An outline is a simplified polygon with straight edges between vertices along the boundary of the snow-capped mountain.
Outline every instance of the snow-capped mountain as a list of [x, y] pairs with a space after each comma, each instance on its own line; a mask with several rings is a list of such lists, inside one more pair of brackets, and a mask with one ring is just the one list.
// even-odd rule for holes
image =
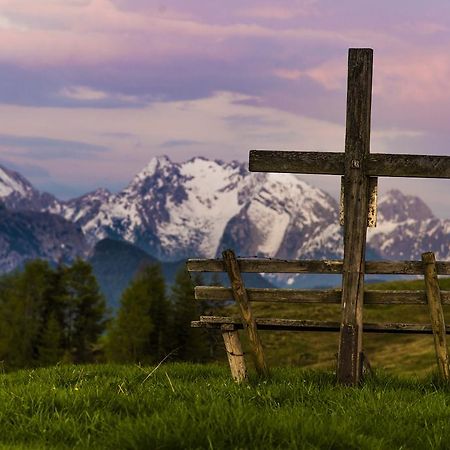
[[190, 256], [214, 256], [224, 247], [235, 247], [242, 254], [286, 257], [340, 255], [340, 232], [334, 225], [337, 219], [337, 202], [325, 192], [308, 184], [295, 175], [249, 173], [242, 164], [236, 162], [226, 163], [199, 158], [195, 158], [183, 163], [174, 163], [166, 157], [159, 157], [152, 160], [131, 182], [126, 189], [116, 195], [93, 193], [64, 205], [61, 212], [67, 219], [77, 221], [92, 241], [107, 237], [119, 238], [132, 242], [162, 260], [176, 260]]
[[31, 183], [16, 171], [9, 170], [5, 167], [0, 165], [0, 202], [10, 209], [38, 211], [43, 211], [52, 208], [56, 208], [59, 203], [55, 197], [47, 193], [42, 193], [33, 187]]
[[434, 251], [437, 259], [446, 260], [450, 259], [450, 219], [443, 220], [436, 218], [426, 204], [418, 197], [406, 195], [397, 190], [392, 190], [379, 199], [378, 212], [378, 224], [376, 228], [368, 229], [368, 244], [377, 249], [381, 257], [389, 259], [407, 260], [411, 259], [420, 260], [422, 252]]
[[[342, 258], [342, 228], [338, 225], [337, 201], [322, 190], [312, 186], [294, 174], [249, 173], [244, 164], [197, 158], [177, 164], [165, 156], [152, 159], [148, 165], [134, 177], [126, 188], [116, 194], [100, 189], [70, 201], [62, 202], [47, 194], [40, 194], [20, 174], [4, 169], [0, 172], [0, 198], [9, 209], [22, 209], [28, 204], [30, 209], [57, 214], [81, 227], [91, 247], [100, 240], [107, 237], [131, 242], [160, 260], [173, 261], [189, 257], [215, 257], [226, 247], [234, 248], [238, 254], [249, 256], [258, 255], [285, 258]], [[368, 230], [369, 254], [388, 259], [419, 259], [422, 251], [434, 250], [438, 259], [450, 259], [450, 220], [439, 220], [419, 198], [405, 195], [398, 191], [391, 191], [379, 199], [377, 228]]]

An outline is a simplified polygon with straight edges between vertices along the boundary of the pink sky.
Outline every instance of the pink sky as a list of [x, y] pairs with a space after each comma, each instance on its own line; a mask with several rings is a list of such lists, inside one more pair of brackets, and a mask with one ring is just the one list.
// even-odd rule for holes
[[[446, 1], [392, 1], [272, 0], [183, 1], [119, 0], [0, 0], [0, 163], [19, 170], [37, 186], [61, 197], [76, 196], [98, 186], [120, 189], [155, 155], [166, 154], [177, 162], [196, 155], [245, 162], [250, 148], [271, 148], [343, 151], [344, 135], [346, 63], [348, 47], [374, 47], [373, 152], [450, 154], [450, 3]], [[382, 189], [396, 187], [422, 196], [439, 216], [450, 217], [448, 190], [450, 181], [382, 180]], [[314, 179], [314, 183], [336, 194], [338, 182], [333, 176]]]

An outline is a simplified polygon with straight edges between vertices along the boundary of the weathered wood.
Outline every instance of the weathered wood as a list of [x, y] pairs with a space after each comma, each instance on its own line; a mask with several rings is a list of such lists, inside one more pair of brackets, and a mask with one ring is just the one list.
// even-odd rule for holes
[[[270, 288], [246, 288], [248, 301], [253, 302], [268, 302], [291, 303], [340, 303], [341, 295], [341, 290], [302, 290]], [[200, 300], [228, 301], [233, 299], [233, 292], [230, 288], [210, 286], [197, 286], [195, 289], [195, 299]]]
[[[376, 227], [377, 221], [377, 209], [378, 187], [378, 177], [369, 177], [368, 187], [369, 191], [369, 200], [367, 218], [367, 226], [371, 228]], [[342, 227], [345, 219], [344, 206], [344, 177], [341, 177], [341, 188], [340, 192], [339, 213], [339, 222]]]
[[[237, 260], [241, 273], [297, 273], [301, 274], [308, 273], [337, 274], [342, 274], [343, 261], [339, 260], [287, 260], [268, 258], [238, 258]], [[421, 261], [366, 261], [365, 266], [365, 274], [390, 274], [413, 275], [423, 275], [423, 265]], [[189, 259], [187, 262], [187, 270], [190, 272], [226, 272], [222, 259]], [[438, 275], [450, 275], [450, 262], [437, 261], [436, 266]]]
[[367, 222], [367, 215], [369, 200], [368, 178], [366, 171], [366, 160], [370, 150], [370, 133], [372, 82], [373, 49], [350, 49], [348, 61], [348, 79], [344, 177], [344, 255], [342, 288], [342, 315], [337, 372], [338, 382], [345, 384], [358, 384], [360, 375], [360, 355], [362, 351], [362, 311], [364, 291], [364, 275]]
[[377, 212], [378, 190], [378, 177], [369, 177], [369, 197], [368, 218], [367, 225], [370, 229], [376, 227], [377, 223]]
[[225, 250], [222, 254], [225, 267], [230, 280], [233, 297], [237, 304], [238, 304], [243, 324], [248, 334], [250, 346], [254, 357], [256, 369], [259, 374], [263, 376], [268, 376], [269, 372], [265, 359], [262, 344], [257, 329], [256, 323], [252, 313], [246, 290], [240, 273], [238, 264], [234, 252], [231, 250]]
[[373, 176], [400, 177], [437, 178], [450, 178], [450, 156], [413, 155], [403, 154], [371, 154], [367, 163], [367, 174]]
[[222, 325], [221, 328], [222, 335], [224, 342], [230, 368], [233, 379], [238, 383], [241, 383], [247, 381], [247, 371], [245, 363], [244, 355], [240, 341], [238, 332], [234, 326], [232, 330], [227, 329], [226, 325]]
[[[282, 289], [280, 288], [247, 288], [246, 290], [248, 301], [253, 302], [293, 303], [306, 304], [341, 304], [342, 289], [316, 290]], [[417, 290], [365, 290], [364, 295], [364, 304], [371, 305], [427, 305], [427, 300], [426, 291]], [[195, 298], [199, 300], [222, 301], [229, 301], [233, 299], [233, 294], [232, 289], [224, 287], [212, 286], [195, 286]], [[450, 305], [450, 291], [440, 291], [442, 304], [446, 305]]]
[[[257, 328], [261, 330], [284, 331], [303, 331], [326, 332], [336, 332], [340, 331], [340, 322], [328, 321], [301, 320], [291, 319], [260, 318], [256, 318]], [[412, 334], [431, 335], [433, 332], [431, 324], [409, 323], [364, 323], [363, 328], [364, 332], [373, 333], [400, 334]], [[224, 324], [233, 324], [238, 330], [243, 328], [240, 318], [230, 317], [206, 316], [201, 316], [199, 321], [191, 322], [191, 326], [197, 328], [219, 328]], [[450, 326], [446, 326], [446, 331], [450, 333]]]
[[446, 330], [444, 316], [442, 307], [441, 296], [435, 263], [435, 256], [433, 252], [422, 253], [422, 259], [424, 266], [424, 273], [427, 297], [434, 340], [437, 362], [441, 377], [446, 381], [450, 380], [450, 373], [448, 349], [446, 339]]
[[[334, 260], [286, 260], [267, 258], [238, 258], [239, 267], [241, 272], [250, 273], [313, 273], [336, 274], [342, 273], [342, 261]], [[187, 261], [187, 270], [191, 272], [226, 272], [222, 259], [191, 259]], [[450, 272], [450, 262], [449, 264], [449, 274]]]
[[316, 174], [330, 174], [335, 175], [344, 173], [344, 154], [333, 152], [309, 152], [287, 151], [259, 150], [251, 150], [249, 153], [249, 171], [254, 172], [270, 172]]
[[[344, 153], [336, 152], [313, 152], [291, 151], [257, 150], [251, 150], [249, 154], [249, 165], [250, 171], [261, 172], [273, 172], [313, 174], [344, 175]], [[368, 155], [366, 162], [367, 175], [375, 177], [383, 176], [390, 177], [445, 178], [450, 178], [450, 156], [396, 154], [385, 154], [379, 153]]]

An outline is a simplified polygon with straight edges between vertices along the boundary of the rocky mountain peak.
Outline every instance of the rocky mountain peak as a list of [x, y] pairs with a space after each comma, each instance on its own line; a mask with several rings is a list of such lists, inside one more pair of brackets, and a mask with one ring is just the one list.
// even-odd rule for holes
[[166, 171], [172, 167], [174, 163], [170, 160], [168, 156], [161, 155], [153, 158], [150, 161], [143, 169], [136, 174], [130, 185], [134, 185], [138, 184], [144, 180], [164, 171], [166, 168]]
[[[0, 198], [8, 209], [26, 208], [36, 211], [45, 211], [62, 216], [82, 229], [91, 248], [101, 239], [108, 238], [130, 242], [162, 261], [174, 261], [190, 257], [215, 257], [224, 248], [233, 248], [241, 256], [264, 256], [284, 258], [342, 258], [342, 229], [338, 222], [338, 206], [336, 200], [324, 191], [309, 184], [298, 175], [271, 173], [249, 173], [246, 164], [235, 161], [227, 162], [198, 157], [180, 163], [171, 161], [167, 156], [155, 157], [135, 176], [126, 189], [114, 195], [105, 189], [99, 189], [67, 202], [59, 202], [53, 197], [38, 193], [20, 174], [4, 170], [0, 174], [0, 183], [15, 190]], [[375, 257], [391, 259], [420, 259], [420, 252], [434, 250], [438, 259], [448, 259], [450, 255], [450, 221], [436, 218], [426, 204], [418, 198], [393, 189], [379, 198], [378, 227], [368, 230], [368, 245]]]
[[36, 211], [43, 211], [52, 208], [57, 208], [57, 199], [51, 194], [39, 192], [27, 179], [17, 172], [0, 165], [0, 198], [6, 207], [13, 209], [29, 210]]
[[429, 207], [418, 197], [404, 194], [398, 190], [390, 190], [384, 195], [380, 197], [378, 206], [379, 210], [379, 217], [380, 221], [393, 222], [397, 223], [404, 222], [407, 220], [412, 220], [421, 221], [434, 218], [435, 217]]
[[29, 181], [17, 172], [10, 170], [5, 167], [0, 165], [0, 198], [5, 198], [13, 194], [24, 197], [30, 196], [35, 190]]

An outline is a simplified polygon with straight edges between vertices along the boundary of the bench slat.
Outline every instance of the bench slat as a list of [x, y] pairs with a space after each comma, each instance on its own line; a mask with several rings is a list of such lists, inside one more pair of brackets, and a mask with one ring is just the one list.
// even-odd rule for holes
[[[267, 288], [248, 288], [247, 293], [249, 300], [255, 302], [304, 303], [302, 304], [317, 303], [340, 304], [341, 300], [341, 289], [318, 290], [310, 290]], [[364, 303], [368, 305], [381, 304], [388, 305], [392, 304], [427, 305], [427, 300], [425, 291], [419, 290], [405, 290], [401, 291], [387, 290], [365, 290]], [[195, 289], [195, 298], [199, 300], [228, 301], [233, 299], [232, 290], [229, 288], [214, 286], [197, 286]], [[444, 305], [450, 305], [450, 291], [441, 291], [441, 298]]]
[[[259, 329], [264, 330], [293, 331], [303, 331], [336, 332], [340, 330], [340, 322], [304, 320], [263, 318], [259, 318], [255, 320]], [[432, 334], [432, 328], [430, 324], [407, 323], [363, 323], [363, 332], [376, 333], [405, 334]], [[234, 326], [238, 329], [243, 329], [242, 324], [239, 318], [211, 316], [201, 316], [199, 321], [195, 321], [191, 322], [191, 326], [195, 328], [215, 328], [220, 329], [221, 325], [230, 324]], [[450, 332], [450, 326], [446, 326], [447, 333]]]

